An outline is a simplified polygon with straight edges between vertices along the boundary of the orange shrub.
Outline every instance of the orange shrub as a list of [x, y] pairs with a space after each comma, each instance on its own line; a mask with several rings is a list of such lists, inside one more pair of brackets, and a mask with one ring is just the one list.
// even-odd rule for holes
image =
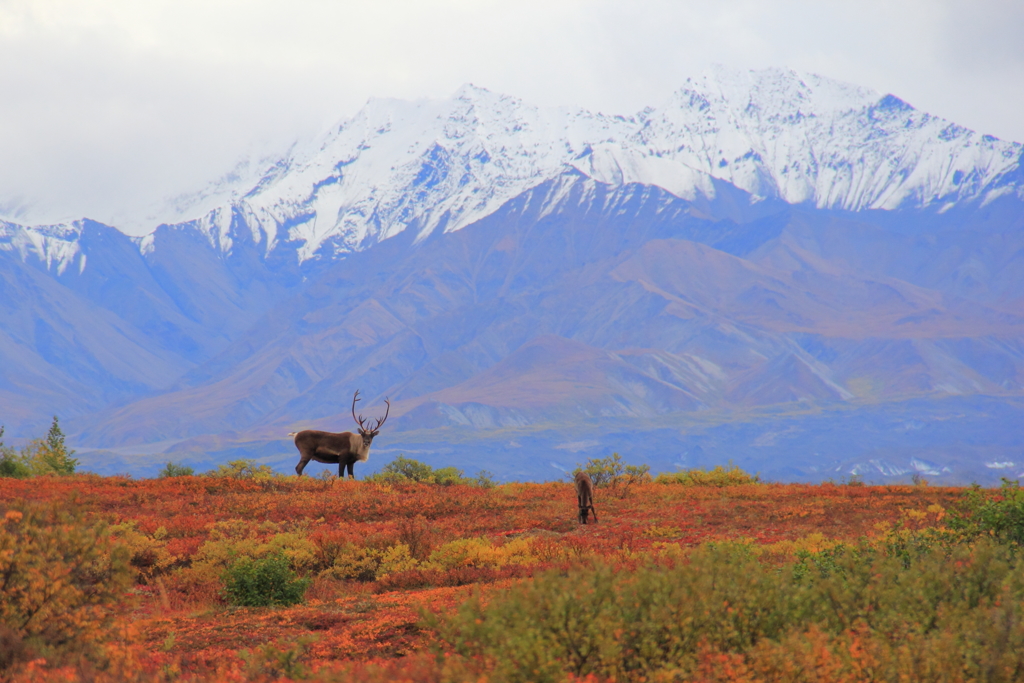
[[12, 670], [38, 657], [44, 658], [51, 664], [72, 663], [107, 668], [121, 656], [116, 645], [126, 635], [125, 596], [131, 577], [126, 550], [112, 544], [103, 524], [88, 524], [79, 513], [56, 506], [14, 505], [4, 509], [0, 530], [0, 630], [0, 672]]

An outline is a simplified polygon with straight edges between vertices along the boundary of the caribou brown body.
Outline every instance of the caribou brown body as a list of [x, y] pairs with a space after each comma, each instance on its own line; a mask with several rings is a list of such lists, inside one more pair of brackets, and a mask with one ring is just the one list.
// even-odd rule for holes
[[589, 513], [593, 511], [593, 517], [596, 524], [598, 520], [593, 504], [594, 485], [590, 476], [585, 472], [581, 471], [576, 474], [574, 483], [577, 494], [579, 511], [578, 518], [581, 524], [588, 524]]
[[353, 398], [352, 411], [353, 417], [359, 425], [357, 433], [347, 432], [335, 433], [313, 430], [305, 430], [295, 433], [290, 433], [300, 454], [300, 460], [296, 467], [297, 474], [301, 476], [306, 465], [311, 460], [327, 464], [339, 464], [338, 477], [344, 477], [343, 471], [347, 468], [348, 476], [354, 479], [354, 463], [365, 462], [368, 458], [370, 447], [374, 438], [387, 418], [390, 408], [390, 402], [386, 398], [387, 410], [385, 416], [376, 420], [376, 424], [371, 428], [366, 427], [363, 416], [356, 416], [355, 405], [358, 400], [358, 389]]

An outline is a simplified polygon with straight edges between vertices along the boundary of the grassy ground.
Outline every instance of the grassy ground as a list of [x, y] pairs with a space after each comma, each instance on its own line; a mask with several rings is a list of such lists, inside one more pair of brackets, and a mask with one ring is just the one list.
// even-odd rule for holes
[[[488, 599], [547, 569], [561, 569], [596, 559], [609, 566], [628, 567], [647, 558], [683, 557], [690, 549], [708, 542], [737, 541], [753, 546], [762, 562], [784, 562], [802, 551], [812, 552], [893, 530], [938, 527], [962, 489], [898, 486], [748, 484], [724, 487], [646, 483], [598, 489], [595, 502], [600, 522], [584, 526], [577, 524], [574, 491], [569, 483], [507, 484], [494, 487], [387, 484], [332, 479], [192, 477], [145, 480], [84, 476], [0, 479], [0, 513], [31, 502], [79, 509], [87, 520], [104, 520], [131, 561], [134, 588], [123, 598], [131, 633], [125, 637], [132, 656], [119, 675], [140, 680], [220, 680], [343, 675], [350, 680], [441, 680], [442, 674], [429, 655], [438, 635], [423, 625], [423, 613], [450, 614], [475, 592]], [[278, 607], [234, 607], [224, 598], [224, 572], [241, 557], [259, 558], [284, 554], [299, 577], [310, 580], [304, 604]], [[8, 674], [26, 680], [75, 680], [80, 669], [49, 670], [46, 662], [38, 661]]]

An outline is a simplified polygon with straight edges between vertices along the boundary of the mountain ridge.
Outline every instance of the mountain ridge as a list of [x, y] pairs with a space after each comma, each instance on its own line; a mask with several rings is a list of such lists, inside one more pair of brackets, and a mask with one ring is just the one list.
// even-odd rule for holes
[[[1024, 442], [1005, 422], [1024, 394], [1024, 201], [1017, 144], [982, 137], [867, 89], [784, 70], [720, 73], [688, 82], [665, 104], [625, 118], [571, 109], [543, 109], [468, 85], [447, 101], [376, 101], [314, 143], [200, 198], [195, 215], [134, 239], [92, 220], [36, 227], [0, 222], [0, 389], [9, 436], [21, 437], [58, 412], [81, 451], [98, 460], [129, 452], [203, 458], [261, 454], [279, 465], [291, 448], [280, 436], [298, 428], [346, 425], [355, 387], [371, 405], [392, 398], [386, 450], [456, 453], [477, 463], [473, 443], [496, 458], [514, 457], [519, 437], [569, 458], [571, 444], [623, 444], [668, 467], [690, 449], [759, 465], [764, 458], [791, 458], [768, 469], [809, 477], [840, 465], [851, 471], [879, 459], [873, 437], [887, 449], [885, 472], [912, 472], [916, 462], [964, 477], [970, 462], [1013, 461]], [[857, 447], [851, 456], [827, 440], [831, 429]], [[971, 443], [945, 449], [939, 436], [970, 434]], [[924, 424], [934, 440], [913, 441], [924, 433], [905, 424]], [[930, 457], [922, 443], [947, 455]]]
[[[931, 207], [943, 212], [966, 202], [988, 203], [1002, 195], [1024, 196], [1023, 145], [980, 134], [911, 107], [897, 97], [815, 75], [780, 69], [741, 71], [719, 67], [688, 81], [660, 107], [649, 107], [627, 118], [568, 108], [542, 108], [467, 83], [447, 100], [372, 99], [353, 117], [336, 125], [316, 140], [270, 163], [263, 172], [243, 174], [220, 190], [208, 189], [192, 200], [178, 199], [179, 212], [197, 214], [172, 224], [201, 234], [216, 251], [226, 254], [240, 241], [259, 245], [263, 259], [282, 248], [300, 264], [316, 258], [337, 258], [411, 227], [420, 239], [435, 230], [455, 231], [497, 210], [504, 202], [571, 168], [612, 187], [635, 183], [658, 186], [684, 199], [715, 198], [717, 179], [741, 189], [756, 202], [766, 198], [847, 211]], [[63, 270], [74, 259], [73, 223], [31, 228], [35, 248]], [[144, 255], [153, 252], [161, 227], [136, 240]]]

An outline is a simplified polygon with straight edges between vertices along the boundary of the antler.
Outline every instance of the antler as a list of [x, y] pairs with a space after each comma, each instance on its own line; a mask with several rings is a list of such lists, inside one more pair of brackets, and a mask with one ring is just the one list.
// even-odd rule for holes
[[359, 425], [360, 429], [365, 430], [364, 419], [361, 415], [356, 416], [355, 407], [356, 402], [361, 399], [358, 399], [359, 390], [357, 389], [354, 395], [352, 406], [352, 415], [354, 419]]
[[377, 420], [377, 423], [373, 430], [374, 432], [378, 431], [383, 424], [387, 418], [390, 410], [390, 403], [388, 399], [389, 398], [385, 398], [385, 403], [387, 404], [387, 408], [385, 416]]

